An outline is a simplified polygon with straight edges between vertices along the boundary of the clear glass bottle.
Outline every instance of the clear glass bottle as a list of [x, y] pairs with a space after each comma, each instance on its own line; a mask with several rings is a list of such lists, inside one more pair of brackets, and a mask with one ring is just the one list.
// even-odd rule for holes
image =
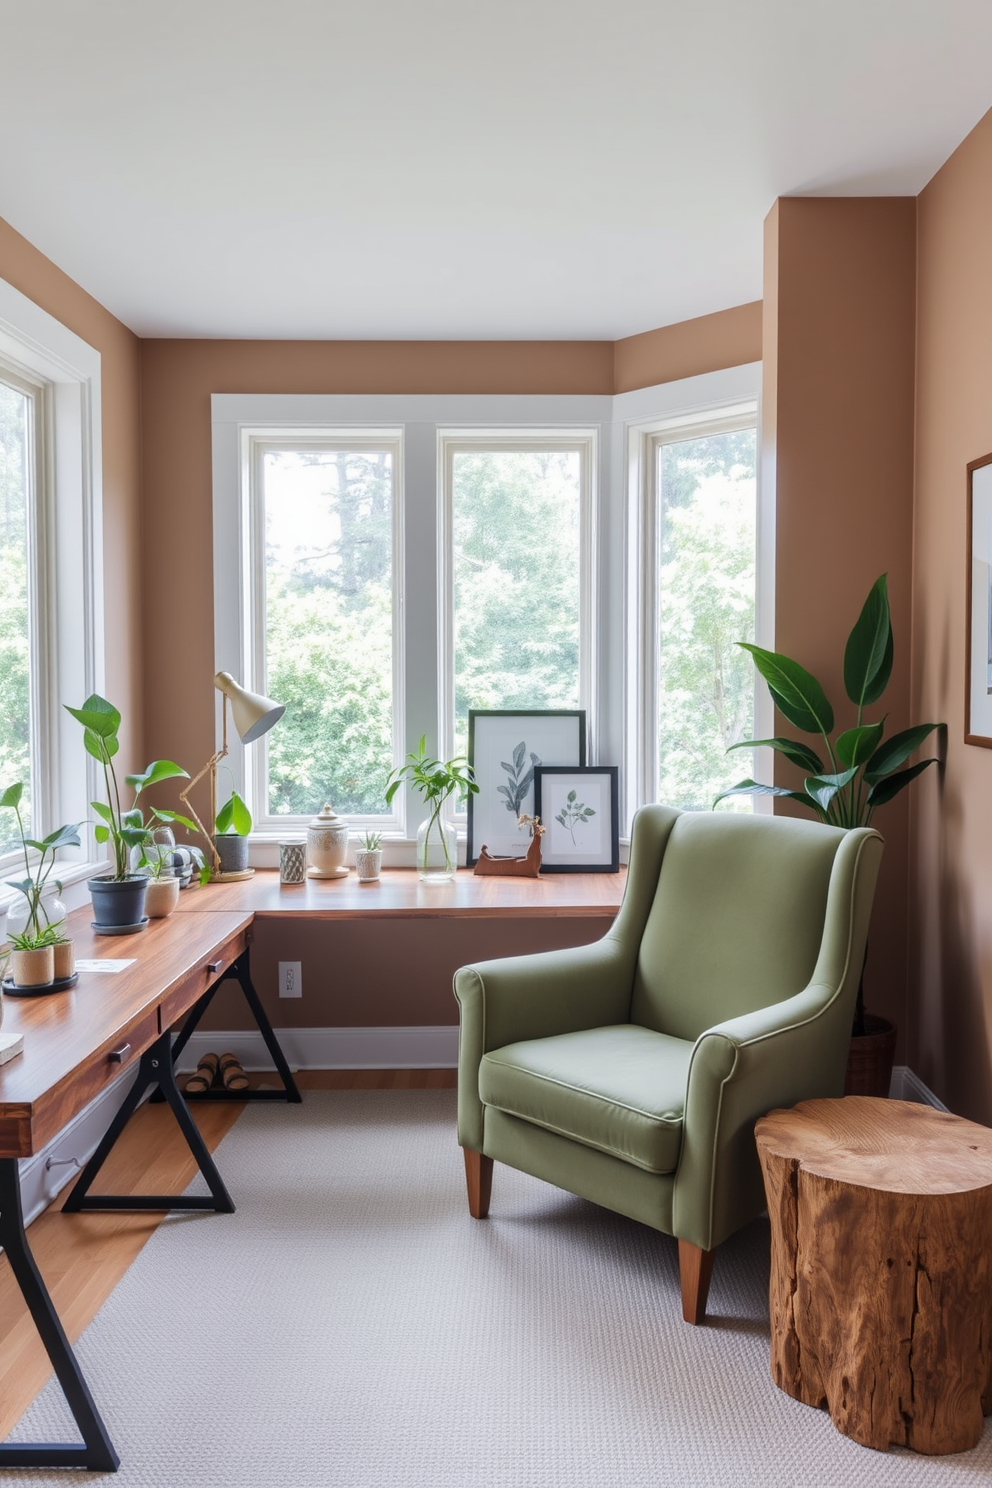
[[[67, 908], [60, 898], [57, 886], [53, 883], [45, 888], [42, 894], [38, 916], [39, 927], [42, 931], [48, 926], [57, 926], [67, 918]], [[7, 917], [6, 934], [9, 936], [23, 933], [28, 923], [30, 912], [28, 901], [24, 895], [20, 893], [10, 907]]]
[[455, 827], [439, 818], [429, 817], [419, 827], [417, 837], [417, 866], [420, 878], [427, 883], [441, 883], [454, 879], [457, 867], [457, 841]]

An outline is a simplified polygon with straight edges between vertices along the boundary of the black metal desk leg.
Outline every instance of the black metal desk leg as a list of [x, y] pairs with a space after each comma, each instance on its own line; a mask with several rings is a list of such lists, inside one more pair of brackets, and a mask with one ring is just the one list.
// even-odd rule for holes
[[237, 980], [283, 1083], [283, 1090], [266, 1090], [252, 1089], [237, 1091], [214, 1089], [185, 1095], [186, 1100], [284, 1101], [290, 1103], [302, 1103], [302, 1097], [281, 1047], [252, 982], [250, 971], [250, 956], [247, 948], [191, 1010], [173, 1046], [172, 1052], [173, 1062], [177, 1061], [206, 1010], [221, 981], [229, 979]]
[[[142, 1054], [135, 1083], [63, 1205], [63, 1212], [79, 1212], [85, 1210], [205, 1210], [233, 1214], [235, 1206], [176, 1083], [168, 1030]], [[158, 1087], [171, 1107], [192, 1154], [210, 1189], [210, 1196], [89, 1195], [88, 1190], [148, 1087]]]
[[84, 1441], [82, 1446], [54, 1443], [0, 1443], [0, 1469], [19, 1467], [82, 1467], [95, 1471], [116, 1472], [119, 1461], [27, 1243], [23, 1222], [17, 1159], [0, 1158], [0, 1241]]

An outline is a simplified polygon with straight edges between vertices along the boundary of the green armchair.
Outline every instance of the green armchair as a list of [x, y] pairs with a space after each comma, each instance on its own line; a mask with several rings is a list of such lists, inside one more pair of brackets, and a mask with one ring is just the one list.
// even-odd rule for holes
[[600, 941], [578, 948], [484, 962], [459, 969], [453, 982], [460, 1009], [457, 1137], [464, 1150], [470, 1212], [480, 1220], [488, 1214], [494, 1158], [678, 1238], [683, 1317], [703, 1321], [715, 1246], [765, 1207], [752, 1127], [760, 1115], [806, 1098], [842, 1095], [854, 1007], [883, 842], [870, 828], [846, 831], [803, 820], [724, 813], [691, 813], [649, 805], [634, 818], [626, 893], [613, 927]]

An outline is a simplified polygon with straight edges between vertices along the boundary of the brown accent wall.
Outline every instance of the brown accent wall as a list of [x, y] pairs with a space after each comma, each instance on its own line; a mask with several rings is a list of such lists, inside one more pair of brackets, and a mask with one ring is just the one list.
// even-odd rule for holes
[[620, 393], [762, 360], [762, 303], [757, 301], [621, 339], [614, 344], [614, 393]]
[[987, 115], [944, 165], [919, 197], [919, 254], [916, 527], [914, 582], [914, 711], [920, 718], [943, 720], [949, 725], [944, 783], [929, 779], [914, 801], [911, 936], [912, 1066], [951, 1108], [986, 1123], [992, 1122], [992, 750], [965, 744], [965, 579], [968, 544], [966, 464], [992, 452], [992, 281], [989, 246], [992, 241], [992, 114]]
[[[873, 581], [887, 571], [895, 641], [895, 661], [890, 687], [869, 721], [887, 712], [889, 734], [909, 725], [913, 471], [916, 201], [911, 198], [782, 198], [766, 220], [762, 454], [764, 479], [773, 483], [776, 501], [775, 648], [795, 658], [822, 681], [842, 728], [856, 721], [841, 678], [844, 643]], [[908, 798], [905, 794], [878, 812], [875, 822], [887, 841], [871, 928], [866, 986], [869, 1009], [897, 1020], [906, 1043]], [[795, 768], [777, 758], [777, 782], [795, 785], [799, 777]], [[779, 718], [777, 730], [796, 735], [791, 725]]]
[[[142, 659], [139, 570], [141, 558], [139, 343], [135, 335], [9, 225], [0, 218], [0, 276], [100, 352], [102, 391], [102, 450], [104, 497], [104, 554], [106, 578], [106, 691], [123, 713], [122, 750], [127, 769], [144, 767], [141, 705]], [[67, 702], [81, 703], [83, 699], [65, 698]]]

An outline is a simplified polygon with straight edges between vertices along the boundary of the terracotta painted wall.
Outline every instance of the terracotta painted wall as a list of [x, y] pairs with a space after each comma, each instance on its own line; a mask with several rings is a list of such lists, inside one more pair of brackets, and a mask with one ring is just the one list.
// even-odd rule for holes
[[141, 556], [139, 342], [135, 335], [8, 224], [0, 218], [0, 276], [100, 352], [102, 381], [102, 451], [104, 490], [104, 555], [108, 582], [106, 616], [106, 690], [123, 713], [122, 749], [127, 769], [143, 767], [141, 686], [143, 661], [140, 616], [140, 564]]
[[[782, 198], [766, 222], [763, 364], [763, 475], [776, 489], [775, 645], [821, 679], [842, 728], [856, 721], [841, 680], [844, 643], [873, 581], [887, 571], [895, 640], [895, 664], [883, 703], [890, 733], [910, 724], [910, 650], [914, 410], [915, 198]], [[866, 987], [869, 1009], [896, 1020], [906, 1037], [908, 800], [904, 794], [878, 813], [875, 823], [887, 840], [872, 922]], [[799, 772], [779, 758], [776, 781], [795, 786]], [[795, 734], [783, 718], [776, 730]]]
[[911, 999], [914, 1035], [910, 1056], [914, 1068], [953, 1110], [992, 1123], [992, 750], [964, 744], [965, 683], [966, 463], [992, 452], [992, 220], [992, 116], [990, 112], [946, 163], [919, 197], [917, 468], [914, 592], [914, 711], [921, 717], [948, 722], [947, 759], [942, 791], [935, 780], [915, 800], [912, 870]]
[[758, 301], [622, 339], [614, 344], [614, 393], [620, 393], [757, 361], [762, 357], [762, 303]]

